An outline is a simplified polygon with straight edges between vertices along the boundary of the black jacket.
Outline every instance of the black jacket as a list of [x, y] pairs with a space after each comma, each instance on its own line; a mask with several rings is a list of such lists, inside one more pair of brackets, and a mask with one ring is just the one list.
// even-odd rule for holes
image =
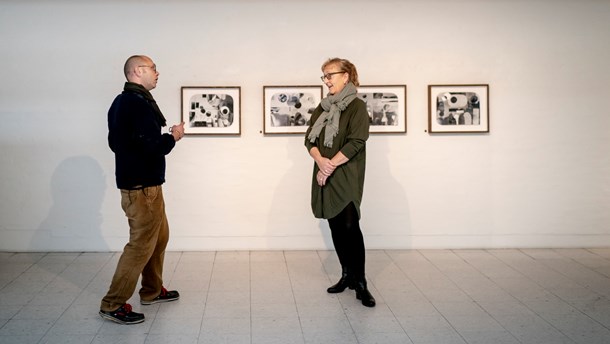
[[133, 189], [144, 187], [160, 185], [165, 182], [165, 156], [175, 147], [175, 140], [171, 134], [161, 134], [161, 124], [151, 104], [142, 96], [136, 93], [125, 91], [116, 97], [108, 112], [108, 142], [111, 149], [115, 154], [116, 171], [115, 171], [117, 187], [121, 189]]

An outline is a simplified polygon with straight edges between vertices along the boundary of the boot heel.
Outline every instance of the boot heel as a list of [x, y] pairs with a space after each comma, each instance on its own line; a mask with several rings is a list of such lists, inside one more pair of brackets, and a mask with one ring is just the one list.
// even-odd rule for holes
[[346, 288], [354, 289], [353, 287], [353, 283], [349, 277], [345, 273], [338, 282], [334, 285], [328, 288], [327, 291], [329, 293], [339, 293], [343, 292]]
[[368, 290], [367, 285], [365, 281], [358, 281], [360, 282], [356, 282], [355, 286], [356, 294], [356, 298], [361, 301], [364, 306], [369, 307], [375, 307], [376, 303], [376, 302], [374, 298]]

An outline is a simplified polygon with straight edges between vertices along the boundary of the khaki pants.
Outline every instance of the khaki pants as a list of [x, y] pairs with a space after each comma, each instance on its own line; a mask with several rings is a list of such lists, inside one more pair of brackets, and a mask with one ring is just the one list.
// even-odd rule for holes
[[135, 190], [121, 190], [121, 204], [128, 220], [130, 231], [129, 241], [126, 245], [120, 258], [108, 292], [101, 302], [101, 311], [114, 311], [124, 304], [130, 299], [134, 292], [140, 275], [142, 275], [142, 286], [139, 292], [141, 300], [152, 300], [160, 294], [163, 283], [162, 274], [165, 250], [169, 239], [169, 228], [165, 211], [165, 207], [161, 185]]

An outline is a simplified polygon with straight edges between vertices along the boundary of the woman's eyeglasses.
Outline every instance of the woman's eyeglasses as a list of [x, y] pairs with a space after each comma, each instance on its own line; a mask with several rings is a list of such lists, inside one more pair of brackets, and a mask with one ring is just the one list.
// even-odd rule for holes
[[326, 80], [330, 80], [330, 79], [333, 75], [337, 74], [346, 73], [342, 71], [338, 72], [334, 72], [325, 74], [324, 75], [320, 77], [322, 81]]

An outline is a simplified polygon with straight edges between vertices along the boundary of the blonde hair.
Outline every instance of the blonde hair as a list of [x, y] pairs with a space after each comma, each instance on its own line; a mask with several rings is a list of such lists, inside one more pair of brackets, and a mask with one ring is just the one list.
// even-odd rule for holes
[[340, 70], [349, 74], [349, 81], [353, 83], [355, 86], [359, 86], [358, 74], [355, 65], [348, 60], [335, 57], [336, 58], [330, 58], [325, 62], [323, 63], [322, 68], [321, 66], [322, 71], [329, 65], [333, 64], [338, 66]]

